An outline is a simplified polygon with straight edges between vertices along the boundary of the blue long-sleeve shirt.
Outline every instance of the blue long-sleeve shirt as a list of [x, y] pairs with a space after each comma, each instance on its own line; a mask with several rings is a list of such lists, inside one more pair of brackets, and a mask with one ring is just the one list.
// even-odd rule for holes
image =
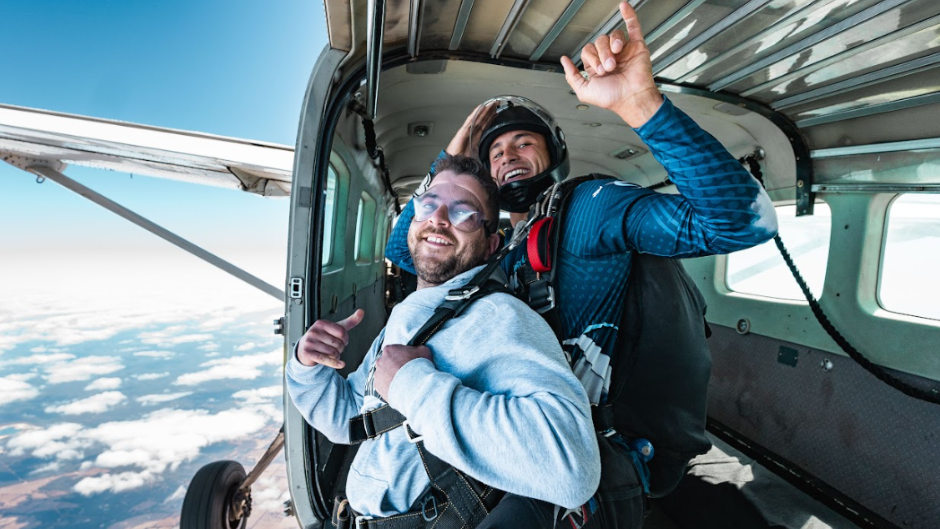
[[[458, 317], [446, 323], [427, 343], [434, 360], [418, 359], [406, 363], [392, 379], [387, 402], [406, 417], [412, 429], [423, 436], [426, 450], [471, 476], [498, 489], [572, 508], [585, 503], [595, 491], [600, 478], [600, 461], [587, 396], [567, 364], [557, 340], [541, 317], [519, 300], [507, 294], [495, 293], [476, 300]], [[481, 267], [462, 273], [443, 285], [417, 290], [394, 308], [382, 334], [376, 339], [359, 368], [345, 379], [333, 369], [320, 365], [309, 367], [292, 358], [286, 368], [288, 392], [309, 423], [335, 443], [349, 443], [347, 423], [351, 417], [383, 404], [379, 398], [368, 391], [370, 371], [383, 344], [406, 344], [433, 313], [450, 289], [464, 285]], [[409, 443], [401, 427], [361, 444], [348, 474], [346, 492], [352, 508], [365, 515], [386, 516], [407, 511], [430, 484], [416, 447]]]
[[[635, 130], [667, 172], [681, 194], [662, 194], [614, 179], [589, 181], [581, 184], [574, 190], [563, 221], [556, 277], [556, 290], [563, 346], [592, 403], [605, 403], [610, 382], [610, 354], [614, 348], [634, 252], [671, 257], [690, 257], [726, 253], [751, 247], [774, 237], [777, 229], [776, 217], [772, 203], [763, 188], [720, 143], [664, 97], [664, 103], [647, 123]], [[413, 206], [410, 202], [404, 209], [388, 241], [386, 257], [404, 269], [415, 272], [407, 247], [407, 232], [413, 216]], [[510, 275], [526, 261], [525, 248], [523, 244], [503, 260], [503, 267]]]

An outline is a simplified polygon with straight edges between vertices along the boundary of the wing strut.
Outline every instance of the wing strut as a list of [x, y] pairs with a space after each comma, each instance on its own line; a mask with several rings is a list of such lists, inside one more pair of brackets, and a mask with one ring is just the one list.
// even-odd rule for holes
[[280, 289], [166, 229], [66, 176], [57, 170], [45, 164], [15, 163], [25, 161], [5, 158], [9, 163], [29, 172], [49, 179], [103, 207], [211, 264], [280, 300], [284, 300], [284, 291]]

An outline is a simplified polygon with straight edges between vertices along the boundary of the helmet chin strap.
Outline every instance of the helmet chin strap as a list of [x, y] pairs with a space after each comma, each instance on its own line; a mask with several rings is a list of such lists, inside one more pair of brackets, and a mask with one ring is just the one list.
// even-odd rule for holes
[[536, 200], [541, 193], [557, 182], [561, 182], [568, 176], [569, 166], [567, 156], [562, 162], [549, 170], [527, 179], [510, 182], [499, 188], [499, 198], [500, 208], [511, 213], [521, 213], [528, 212], [530, 207]]
[[508, 183], [499, 188], [499, 198], [500, 208], [511, 213], [519, 213], [528, 212], [531, 205], [542, 192], [555, 182], [547, 172], [544, 172], [531, 178]]

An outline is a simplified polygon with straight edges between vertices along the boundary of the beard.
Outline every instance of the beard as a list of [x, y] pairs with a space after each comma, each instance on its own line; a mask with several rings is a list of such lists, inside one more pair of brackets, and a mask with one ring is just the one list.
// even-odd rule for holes
[[429, 285], [440, 285], [461, 273], [486, 262], [487, 240], [485, 236], [475, 237], [465, 244], [455, 244], [453, 253], [445, 255], [430, 251], [426, 248], [418, 248], [418, 244], [428, 235], [433, 234], [440, 235], [450, 240], [456, 240], [446, 230], [427, 228], [422, 230], [409, 232], [408, 239], [408, 246], [413, 258], [415, 270], [419, 280]]

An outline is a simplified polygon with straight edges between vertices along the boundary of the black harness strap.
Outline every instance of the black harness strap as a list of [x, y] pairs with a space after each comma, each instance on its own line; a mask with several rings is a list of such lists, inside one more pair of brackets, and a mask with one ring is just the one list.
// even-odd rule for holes
[[516, 279], [516, 286], [520, 287], [519, 295], [525, 299], [530, 307], [540, 313], [554, 331], [559, 340], [564, 340], [561, 334], [560, 319], [557, 309], [557, 293], [555, 289], [559, 247], [558, 241], [560, 240], [564, 215], [573, 190], [582, 183], [592, 180], [609, 179], [609, 176], [591, 174], [567, 180], [551, 188], [546, 192], [556, 196], [550, 197], [548, 206], [541, 212], [537, 208], [541, 207], [542, 197], [530, 211], [530, 215], [542, 215], [555, 218], [547, 237], [547, 250], [551, 256], [542, 256], [541, 262], [551, 263], [548, 272], [536, 272], [532, 266], [532, 257], [527, 255], [525, 265], [519, 269]]
[[416, 446], [430, 480], [433, 488], [446, 495], [454, 513], [460, 520], [458, 527], [474, 527], [480, 523], [492, 507], [485, 504], [483, 500], [494, 490], [465, 475], [427, 451], [420, 437], [416, 436], [410, 427], [406, 427], [408, 436]]
[[365, 412], [350, 419], [347, 426], [350, 439], [350, 444], [358, 444], [368, 439], [373, 439], [402, 425], [406, 418], [396, 410], [386, 404], [377, 408]]

